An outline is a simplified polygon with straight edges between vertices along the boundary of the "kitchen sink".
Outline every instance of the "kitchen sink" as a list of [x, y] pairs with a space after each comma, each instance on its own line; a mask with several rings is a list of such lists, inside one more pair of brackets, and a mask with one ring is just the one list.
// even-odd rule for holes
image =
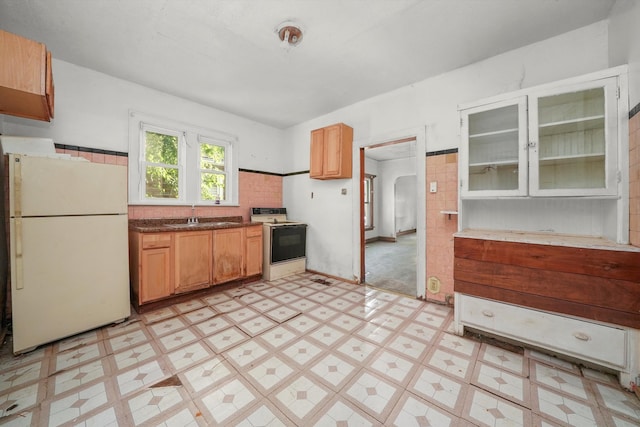
[[165, 224], [165, 226], [173, 228], [182, 229], [197, 228], [208, 227], [223, 226], [237, 224], [236, 222], [200, 222], [198, 223], [193, 223]]

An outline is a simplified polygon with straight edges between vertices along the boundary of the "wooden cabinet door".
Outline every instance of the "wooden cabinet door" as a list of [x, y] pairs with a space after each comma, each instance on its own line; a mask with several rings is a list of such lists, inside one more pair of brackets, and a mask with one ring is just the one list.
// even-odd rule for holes
[[212, 236], [211, 231], [181, 232], [175, 234], [175, 292], [179, 293], [209, 286], [211, 282], [212, 250], [211, 242]]
[[341, 129], [340, 125], [335, 125], [325, 128], [324, 133], [324, 177], [332, 177], [341, 175], [342, 157], [343, 154], [341, 138]]
[[44, 44], [31, 40], [0, 30], [0, 81], [0, 114], [5, 114], [39, 120], [49, 121], [53, 115], [53, 81], [50, 56], [47, 52]]
[[160, 247], [162, 248], [146, 249], [141, 250], [140, 270], [139, 302], [143, 303], [168, 297], [173, 293], [171, 271], [171, 247]]
[[323, 175], [324, 153], [324, 129], [318, 129], [311, 132], [311, 147], [310, 170], [310, 178], [318, 178]]
[[263, 260], [263, 244], [262, 235], [263, 231], [262, 226], [257, 227], [252, 227], [246, 228], [245, 262], [245, 275], [246, 277], [262, 274]]
[[318, 179], [332, 179], [351, 178], [352, 174], [352, 151], [353, 129], [343, 123], [339, 123], [323, 128], [311, 131], [311, 154], [310, 177]]
[[54, 86], [52, 68], [52, 56], [50, 51], [47, 51], [46, 58], [46, 66], [45, 89], [45, 94], [47, 106], [50, 118], [54, 118], [54, 101], [55, 97], [54, 90]]
[[224, 229], [214, 230], [213, 235], [213, 284], [223, 283], [243, 277], [244, 253], [244, 228], [232, 228], [230, 229]]

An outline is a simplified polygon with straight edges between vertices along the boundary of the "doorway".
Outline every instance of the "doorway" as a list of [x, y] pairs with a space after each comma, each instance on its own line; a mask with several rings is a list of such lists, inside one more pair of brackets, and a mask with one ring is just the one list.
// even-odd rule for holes
[[417, 242], [418, 217], [417, 209], [416, 138], [410, 137], [368, 146], [361, 149], [361, 273], [362, 281], [367, 285], [415, 297], [417, 296]]

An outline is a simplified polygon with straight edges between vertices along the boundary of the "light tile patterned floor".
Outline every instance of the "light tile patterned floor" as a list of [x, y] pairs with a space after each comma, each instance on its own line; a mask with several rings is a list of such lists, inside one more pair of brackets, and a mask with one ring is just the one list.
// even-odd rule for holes
[[0, 425], [33, 426], [255, 426], [456, 426], [596, 426], [615, 427], [640, 426], [640, 400], [620, 387], [612, 376], [529, 350], [518, 353], [451, 334], [452, 309], [373, 289], [306, 273], [271, 282], [260, 282], [198, 298], [144, 315], [133, 314], [127, 322], [98, 329], [42, 347], [18, 358], [10, 355], [11, 342], [4, 343], [0, 357]]

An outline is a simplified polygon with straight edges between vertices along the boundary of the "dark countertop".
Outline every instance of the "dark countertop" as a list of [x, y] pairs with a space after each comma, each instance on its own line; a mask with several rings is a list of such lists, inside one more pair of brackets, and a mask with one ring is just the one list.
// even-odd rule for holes
[[[234, 216], [232, 217], [220, 217], [198, 218], [198, 224], [191, 226], [186, 226], [188, 218], [165, 218], [143, 219], [137, 219], [129, 220], [129, 230], [144, 233], [171, 232], [222, 229], [263, 225], [258, 222], [243, 222], [242, 216]], [[179, 227], [171, 226], [172, 225], [180, 225]]]

